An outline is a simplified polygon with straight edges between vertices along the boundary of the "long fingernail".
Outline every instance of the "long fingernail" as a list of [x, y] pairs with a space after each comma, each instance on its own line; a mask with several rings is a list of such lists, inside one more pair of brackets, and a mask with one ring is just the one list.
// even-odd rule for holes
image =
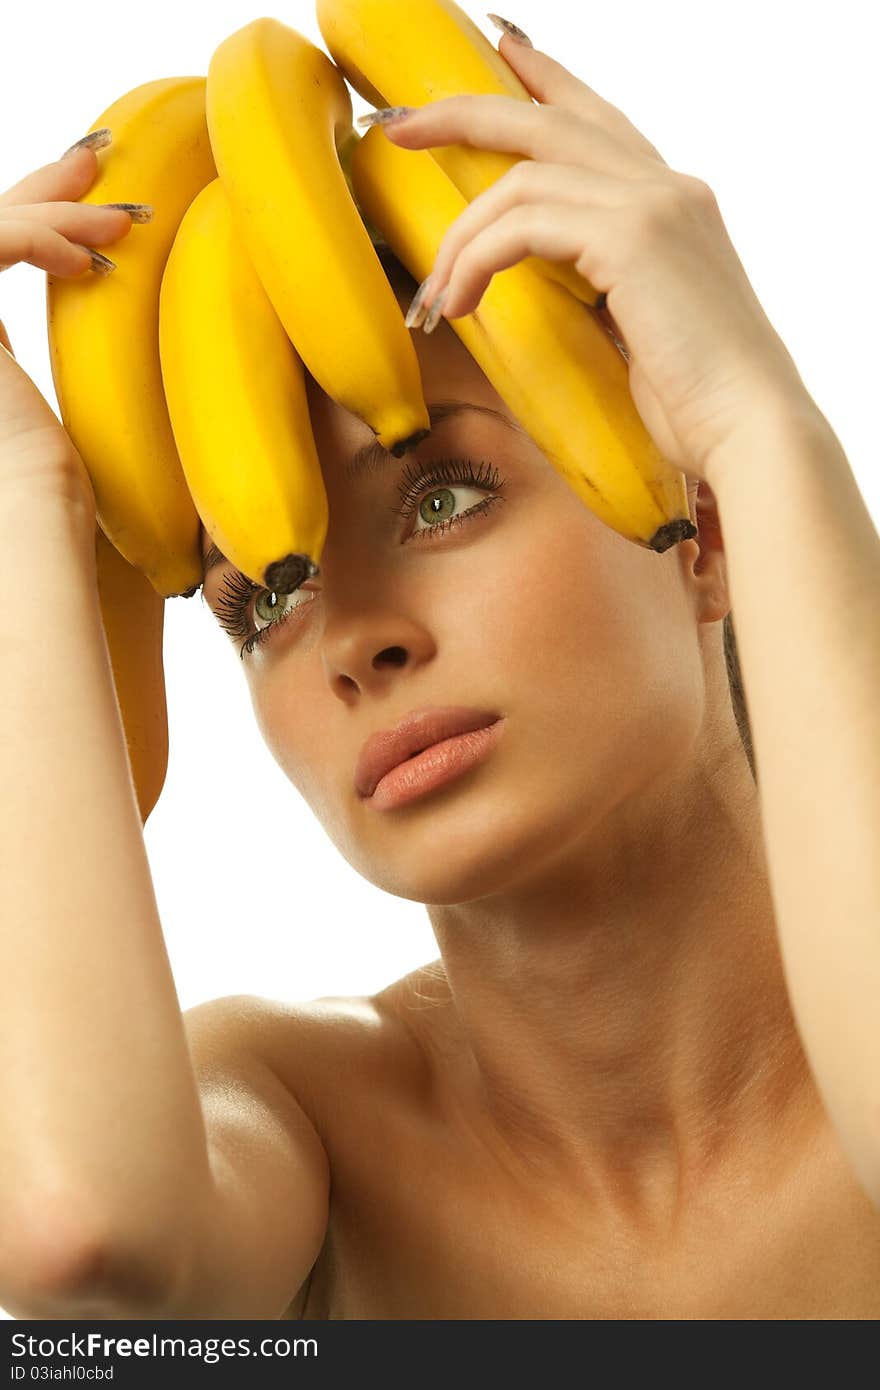
[[438, 293], [434, 300], [422, 327], [425, 334], [430, 334], [436, 326], [441, 316], [444, 301], [446, 294], [446, 287]]
[[95, 273], [105, 276], [109, 274], [117, 268], [116, 263], [101, 254], [92, 248], [77, 243], [73, 243], [89, 254], [92, 260], [92, 269]]
[[110, 129], [105, 127], [92, 132], [68, 148], [60, 158], [64, 159], [70, 154], [81, 147], [86, 146], [96, 150], [108, 146], [112, 140], [112, 134]]
[[147, 205], [121, 202], [119, 203], [109, 203], [98, 205], [105, 208], [123, 210], [129, 213], [133, 222], [143, 224], [151, 222], [153, 217], [153, 205]]
[[427, 311], [424, 304], [431, 276], [429, 275], [419, 285], [407, 311], [405, 322], [406, 328], [420, 327], [425, 317]]
[[411, 114], [416, 109], [408, 106], [390, 106], [383, 108], [377, 108], [357, 118], [357, 125], [363, 127], [379, 124], [385, 125], [394, 120]]
[[525, 32], [513, 23], [495, 14], [490, 13], [486, 15], [498, 28], [502, 30], [515, 40], [527, 46], [534, 47], [533, 43]]

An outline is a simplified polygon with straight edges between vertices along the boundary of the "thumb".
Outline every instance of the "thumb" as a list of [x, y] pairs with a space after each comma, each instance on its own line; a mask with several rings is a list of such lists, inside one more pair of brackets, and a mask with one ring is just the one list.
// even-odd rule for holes
[[6, 348], [9, 353], [13, 356], [15, 356], [14, 350], [2, 320], [0, 320], [0, 345]]

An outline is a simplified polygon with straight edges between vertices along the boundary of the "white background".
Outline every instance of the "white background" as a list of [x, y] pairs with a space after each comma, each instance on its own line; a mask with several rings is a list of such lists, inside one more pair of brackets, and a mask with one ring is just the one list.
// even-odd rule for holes
[[[518, 0], [513, 19], [541, 47], [628, 115], [674, 168], [702, 177], [714, 189], [735, 246], [768, 315], [790, 350], [809, 390], [838, 433], [875, 521], [880, 523], [880, 473], [877, 466], [878, 324], [880, 299], [877, 169], [878, 104], [873, 7], [862, 0], [838, 0], [833, 6], [768, 0], [706, 5], [703, 0], [638, 0], [580, 8], [567, 0]], [[167, 602], [165, 650], [170, 727], [170, 763], [165, 789], [144, 834], [181, 1008], [221, 995], [241, 992], [293, 1000], [372, 991], [437, 954], [424, 906], [384, 894], [349, 868], [273, 761], [259, 737], [236, 651], [199, 600]], [[212, 51], [230, 33], [267, 12], [322, 44], [311, 2], [298, 0], [276, 7], [180, 0], [98, 7], [9, 0], [0, 31], [0, 189], [61, 154], [125, 91], [160, 76], [205, 74]], [[20, 361], [57, 412], [45, 335], [45, 272], [24, 264], [0, 276], [0, 309]], [[500, 36], [480, 7], [468, 3], [467, 12], [494, 44]], [[369, 106], [352, 92], [355, 117]]]

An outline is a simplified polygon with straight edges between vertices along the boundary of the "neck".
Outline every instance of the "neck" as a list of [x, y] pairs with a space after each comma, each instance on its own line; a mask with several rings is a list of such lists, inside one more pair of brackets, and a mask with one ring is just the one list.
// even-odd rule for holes
[[746, 1143], [778, 1155], [795, 1129], [816, 1114], [816, 1094], [788, 1000], [774, 920], [756, 789], [738, 737], [710, 761], [690, 763], [678, 785], [669, 781], [637, 806], [623, 808], [560, 848], [521, 885], [482, 899], [428, 908], [445, 969], [444, 1006], [459, 1046], [456, 1084], [531, 1172], [537, 1166], [612, 1192], [619, 1204], [640, 1204], [648, 1187], [667, 1205]]

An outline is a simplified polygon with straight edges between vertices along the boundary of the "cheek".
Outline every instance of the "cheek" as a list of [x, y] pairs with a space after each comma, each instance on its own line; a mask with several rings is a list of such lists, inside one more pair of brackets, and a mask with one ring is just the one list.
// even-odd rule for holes
[[322, 712], [326, 713], [326, 685], [320, 687], [313, 674], [314, 663], [301, 663], [294, 674], [291, 665], [281, 662], [273, 672], [248, 682], [255, 719], [262, 738], [274, 760], [294, 787], [313, 805], [317, 777], [309, 759], [322, 745], [315, 738], [315, 726]]
[[492, 688], [530, 731], [524, 750], [536, 779], [552, 765], [563, 778], [573, 774], [580, 783], [588, 767], [598, 783], [624, 790], [632, 773], [637, 782], [681, 755], [682, 743], [697, 732], [703, 706], [703, 672], [692, 616], [672, 572], [676, 559], [654, 555], [618, 537], [575, 500], [546, 510], [537, 526], [533, 523], [501, 573], [493, 575], [496, 622], [482, 625], [486, 661], [492, 664]]
[[597, 675], [609, 667], [634, 639], [633, 628], [638, 616], [629, 604], [620, 604], [620, 564], [614, 565], [604, 527], [576, 500], [565, 497], [562, 505], [553, 505], [553, 499], [531, 511], [505, 532], [503, 549], [488, 581], [480, 583], [480, 591], [492, 601], [494, 621], [480, 623], [481, 636], [499, 674], [521, 676], [520, 696], [545, 708], [570, 711], [572, 699], [587, 703]]

